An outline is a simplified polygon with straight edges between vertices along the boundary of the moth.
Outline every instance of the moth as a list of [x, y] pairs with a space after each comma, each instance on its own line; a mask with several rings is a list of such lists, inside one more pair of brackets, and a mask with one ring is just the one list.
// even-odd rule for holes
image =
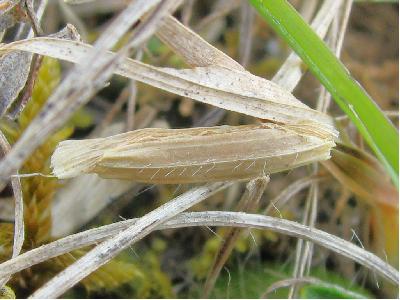
[[202, 128], [170, 129], [147, 128], [103, 138], [80, 140], [69, 140], [60, 142], [50, 160], [54, 175], [61, 179], [73, 177], [85, 173], [95, 173], [104, 178], [123, 179], [146, 183], [174, 184], [237, 180], [249, 180], [260, 176], [292, 169], [313, 162], [330, 158], [330, 150], [335, 144], [330, 134], [311, 122], [306, 124], [282, 125], [267, 123], [255, 125], [206, 127]]

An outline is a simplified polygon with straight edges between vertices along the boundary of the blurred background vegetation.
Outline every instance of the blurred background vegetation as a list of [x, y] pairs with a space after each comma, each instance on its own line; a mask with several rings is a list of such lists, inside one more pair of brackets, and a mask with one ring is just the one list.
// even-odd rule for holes
[[[225, 228], [188, 228], [160, 231], [152, 234], [88, 277], [63, 297], [69, 298], [172, 298], [203, 297], [205, 280], [226, 232]], [[303, 167], [292, 171], [273, 175], [260, 202], [257, 212], [262, 213], [273, 198], [282, 197], [295, 190], [286, 205], [269, 214], [301, 222], [309, 184], [296, 188], [305, 179], [319, 179], [318, 213], [316, 227], [360, 245], [386, 259], [397, 268], [398, 262], [398, 209], [381, 199], [366, 199], [363, 193], [370, 193], [369, 186], [350, 187], [322, 167], [314, 178], [309, 167]], [[68, 138], [82, 138], [126, 130], [127, 102], [131, 92], [136, 89], [134, 127], [164, 127], [179, 128], [225, 124], [233, 125], [255, 123], [253, 118], [241, 114], [216, 109], [115, 75], [107, 86], [73, 117], [64, 128], [49, 138], [26, 162], [20, 173], [50, 173], [48, 160], [58, 142]], [[356, 1], [353, 6], [341, 58], [352, 74], [390, 116], [397, 125], [398, 97], [398, 3], [371, 3]], [[275, 74], [290, 52], [289, 48], [255, 12], [244, 14], [250, 8], [246, 1], [207, 1], [187, 1], [176, 15], [184, 24], [188, 25], [208, 41], [244, 65], [253, 74], [269, 79]], [[267, 231], [243, 230], [210, 295], [214, 298], [260, 298], [272, 283], [291, 277], [295, 256], [296, 239]], [[354, 294], [320, 284], [303, 284], [298, 296], [306, 298], [394, 297], [398, 288], [382, 281], [358, 264], [315, 245], [310, 276], [330, 284], [334, 284]], [[97, 206], [95, 198], [80, 209], [89, 211], [85, 220], [71, 225], [70, 233], [130, 218], [139, 217], [164, 203], [192, 186], [125, 184], [123, 188], [113, 181], [109, 185], [110, 192], [117, 191]], [[68, 182], [58, 182], [55, 178], [34, 177], [22, 179], [25, 210], [26, 233], [24, 250], [33, 249], [68, 232], [58, 233], [54, 226], [76, 221], [71, 219], [61, 220], [64, 211], [55, 211], [54, 204], [68, 201], [61, 191], [71, 187]], [[126, 5], [126, 1], [100, 1], [95, 5], [89, 3], [71, 7], [60, 1], [50, 1], [42, 26], [46, 33], [57, 32], [68, 22], [76, 26], [84, 41], [92, 43], [116, 13]], [[0, 125], [11, 144], [15, 142], [39, 110], [70, 65], [45, 57], [38, 75], [31, 100], [16, 121], [3, 120]], [[14, 291], [18, 298], [27, 296], [49, 279], [90, 249], [86, 248], [56, 258], [23, 271], [13, 277], [1, 295], [9, 298]], [[185, 62], [153, 36], [137, 57], [152, 65], [186, 68]], [[244, 183], [237, 183], [223, 193], [218, 193], [192, 210], [234, 210], [245, 188]], [[352, 178], [348, 164], [363, 164], [367, 159], [357, 151], [369, 151], [353, 125], [341, 118], [337, 124], [348, 146], [353, 146], [359, 162], [345, 157], [341, 162], [345, 173]], [[293, 93], [310, 107], [315, 107], [320, 85], [311, 74], [307, 73]], [[0, 234], [0, 258], [3, 262], [11, 256], [13, 227], [3, 210]], [[378, 180], [373, 196], [397, 198], [397, 190]], [[287, 298], [288, 287], [272, 291], [267, 297]], [[344, 115], [333, 102], [328, 112], [334, 117]], [[96, 197], [95, 187], [88, 184], [85, 199]], [[1, 202], [9, 201], [11, 190], [7, 189], [1, 195]], [[242, 46], [244, 38], [252, 47], [248, 53]], [[251, 26], [244, 26], [244, 19], [250, 16]], [[290, 1], [298, 9], [303, 1]], [[370, 172], [380, 174], [380, 166]]]

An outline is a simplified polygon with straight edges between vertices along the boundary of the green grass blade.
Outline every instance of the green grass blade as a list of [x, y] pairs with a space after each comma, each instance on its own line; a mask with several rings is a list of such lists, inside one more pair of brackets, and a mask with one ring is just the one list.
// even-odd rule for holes
[[286, 0], [249, 0], [261, 15], [301, 58], [319, 80], [331, 94], [337, 103], [355, 124], [359, 131], [384, 165], [397, 187], [398, 187], [398, 163], [399, 139], [397, 130], [363, 88], [352, 77], [349, 72], [324, 43]]

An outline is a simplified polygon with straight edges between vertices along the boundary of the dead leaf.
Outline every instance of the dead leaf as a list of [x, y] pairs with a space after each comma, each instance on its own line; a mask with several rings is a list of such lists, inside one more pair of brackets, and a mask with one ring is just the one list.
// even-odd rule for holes
[[[245, 71], [230, 69], [220, 66], [200, 67], [192, 69], [176, 69], [155, 67], [127, 58], [116, 69], [115, 73], [135, 80], [140, 81], [167, 91], [205, 103], [213, 105], [221, 108], [280, 123], [300, 123], [306, 120], [314, 122], [329, 135], [336, 137], [337, 133], [333, 126], [331, 117], [327, 115], [310, 108], [297, 99], [293, 95], [274, 83]], [[51, 38], [37, 38], [13, 43], [0, 47], [0, 54], [15, 50], [23, 50], [45, 55], [78, 63], [85, 57], [92, 47], [86, 44]], [[106, 52], [103, 56], [113, 56], [112, 52]]]
[[342, 144], [337, 144], [337, 148], [332, 151], [332, 156], [331, 160], [322, 163], [327, 170], [344, 186], [361, 198], [373, 205], [382, 204], [392, 207], [392, 209], [398, 209], [398, 192], [385, 171], [376, 159], [364, 151], [359, 148]]

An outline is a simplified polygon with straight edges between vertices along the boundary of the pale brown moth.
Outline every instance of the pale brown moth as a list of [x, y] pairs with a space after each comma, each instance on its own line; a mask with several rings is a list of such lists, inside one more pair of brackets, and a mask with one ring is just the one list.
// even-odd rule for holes
[[257, 125], [231, 126], [222, 126], [206, 128], [164, 129], [147, 128], [104, 138], [81, 140], [69, 140], [60, 143], [52, 157], [53, 174], [59, 178], [67, 178], [76, 176], [83, 173], [95, 173], [105, 178], [127, 179], [139, 182], [171, 184], [237, 180], [248, 180], [265, 174], [269, 174], [291, 169], [316, 161], [328, 159], [330, 155], [330, 149], [335, 145], [332, 136], [311, 122], [297, 125], [279, 125], [268, 123]]

